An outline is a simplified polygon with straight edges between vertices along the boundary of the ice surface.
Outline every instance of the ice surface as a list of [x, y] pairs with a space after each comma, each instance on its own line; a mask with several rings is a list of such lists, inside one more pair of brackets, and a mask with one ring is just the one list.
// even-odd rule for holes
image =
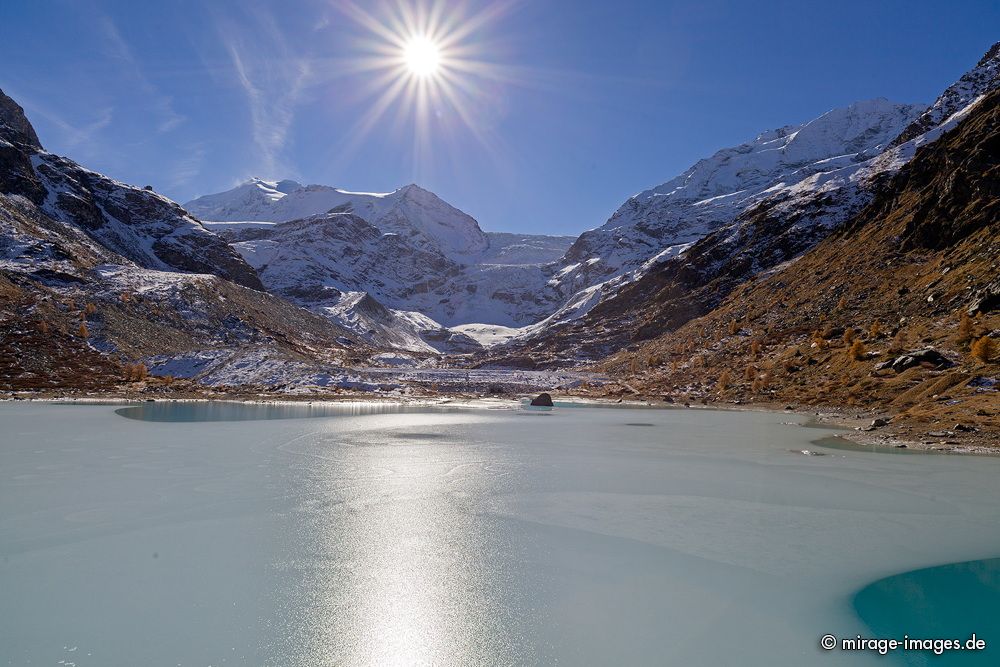
[[[344, 406], [342, 416], [254, 421], [152, 422], [120, 418], [111, 406], [0, 404], [0, 662], [15, 664], [135, 665], [522, 664], [804, 665], [887, 664], [870, 653], [820, 652], [819, 636], [870, 634], [851, 606], [854, 593], [882, 577], [928, 566], [1000, 554], [1000, 458], [897, 456], [822, 448], [811, 441], [829, 432], [786, 424], [788, 415], [690, 410], [559, 408], [546, 412], [480, 410], [386, 413], [392, 406]], [[802, 449], [821, 451], [827, 456], [801, 456]]]

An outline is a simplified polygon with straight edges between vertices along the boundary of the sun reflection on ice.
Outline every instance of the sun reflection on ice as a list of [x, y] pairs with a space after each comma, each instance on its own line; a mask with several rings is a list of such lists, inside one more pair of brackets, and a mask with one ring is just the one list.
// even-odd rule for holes
[[315, 559], [302, 564], [307, 601], [291, 601], [309, 616], [299, 613], [293, 639], [305, 653], [300, 664], [403, 665], [432, 664], [503, 664], [512, 654], [495, 588], [504, 576], [495, 542], [502, 531], [490, 530], [467, 505], [472, 478], [481, 483], [482, 475], [466, 476], [455, 472], [458, 461], [468, 464], [468, 453], [454, 455], [454, 449], [465, 446], [452, 434], [463, 422], [483, 417], [467, 415], [409, 414], [380, 417], [379, 430], [355, 429], [345, 434], [343, 420], [337, 426], [337, 434], [319, 436], [302, 446], [309, 452], [308, 483], [316, 488], [303, 505], [304, 525], [315, 545]]

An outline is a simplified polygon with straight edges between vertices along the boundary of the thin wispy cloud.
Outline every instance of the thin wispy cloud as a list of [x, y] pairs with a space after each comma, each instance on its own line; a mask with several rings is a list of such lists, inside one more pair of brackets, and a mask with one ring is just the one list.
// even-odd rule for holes
[[258, 171], [266, 175], [287, 174], [295, 172], [287, 163], [285, 152], [290, 129], [294, 122], [296, 110], [313, 78], [313, 66], [310, 58], [296, 53], [271, 15], [261, 10], [248, 12], [252, 25], [239, 25], [227, 19], [217, 19], [219, 36], [232, 64], [232, 75], [246, 97], [251, 122], [252, 138], [259, 155]]
[[[95, 140], [100, 132], [109, 126], [113, 120], [115, 108], [111, 106], [107, 106], [97, 109], [91, 120], [84, 123], [69, 122], [62, 115], [31, 97], [24, 94], [19, 91], [9, 91], [26, 109], [29, 118], [41, 118], [60, 132], [59, 145], [66, 148], [81, 148], [86, 152], [95, 147]], [[43, 146], [46, 138], [42, 137]]]
[[157, 86], [152, 83], [144, 73], [140, 63], [112, 20], [107, 16], [99, 18], [99, 26], [110, 56], [119, 62], [126, 74], [135, 84], [138, 90], [146, 96], [158, 121], [155, 130], [160, 133], [169, 132], [186, 120], [184, 116], [175, 111], [172, 98], [161, 92]]
[[201, 174], [207, 153], [205, 145], [199, 142], [184, 148], [181, 156], [175, 163], [169, 174], [168, 187], [178, 189], [190, 184]]
[[65, 144], [70, 147], [75, 147], [84, 144], [89, 144], [94, 140], [96, 135], [112, 123], [114, 110], [112, 106], [99, 111], [95, 120], [81, 126], [72, 125], [53, 115], [49, 115], [49, 120], [57, 125], [66, 133]]

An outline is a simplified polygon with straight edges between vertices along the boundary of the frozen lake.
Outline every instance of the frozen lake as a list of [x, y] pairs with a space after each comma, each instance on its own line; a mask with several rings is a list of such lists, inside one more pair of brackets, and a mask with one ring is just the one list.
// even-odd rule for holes
[[[295, 665], [645, 664], [678, 665], [998, 664], [1000, 579], [1000, 556], [1000, 458], [894, 455], [820, 447], [809, 442], [832, 432], [783, 423], [800, 419], [782, 414], [688, 410], [559, 407], [551, 411], [398, 409], [385, 406], [262, 408], [233, 405], [145, 404], [125, 418], [112, 406], [6, 403], [0, 414], [0, 665]], [[921, 636], [935, 632], [976, 634], [994, 648], [978, 654], [889, 653], [823, 651], [820, 636]]]

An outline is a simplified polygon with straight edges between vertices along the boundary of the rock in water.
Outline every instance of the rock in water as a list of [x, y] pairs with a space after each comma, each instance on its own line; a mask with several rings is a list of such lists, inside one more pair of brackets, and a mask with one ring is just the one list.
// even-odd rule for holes
[[538, 407], [553, 407], [553, 402], [550, 394], [546, 393], [542, 393], [530, 401], [530, 405]]

